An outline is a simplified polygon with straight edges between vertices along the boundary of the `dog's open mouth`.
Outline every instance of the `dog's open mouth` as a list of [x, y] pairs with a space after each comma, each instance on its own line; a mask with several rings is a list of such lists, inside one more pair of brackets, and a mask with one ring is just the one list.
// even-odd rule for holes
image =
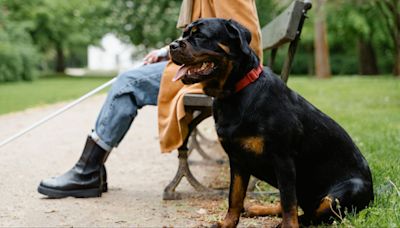
[[183, 82], [186, 84], [191, 84], [206, 80], [212, 73], [216, 68], [215, 64], [216, 63], [208, 61], [210, 62], [205, 61], [207, 62], [203, 62], [195, 64], [187, 65], [189, 64], [184, 64], [182, 65], [173, 79], [173, 81], [176, 81], [180, 79], [185, 79]]

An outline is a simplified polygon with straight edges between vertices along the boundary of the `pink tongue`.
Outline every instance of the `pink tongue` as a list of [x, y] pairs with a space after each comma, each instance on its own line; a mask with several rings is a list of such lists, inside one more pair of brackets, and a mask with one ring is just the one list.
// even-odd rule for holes
[[172, 80], [173, 81], [175, 82], [176, 81], [182, 78], [187, 72], [189, 68], [190, 67], [188, 67], [184, 65], [182, 65], [179, 69], [178, 71]]

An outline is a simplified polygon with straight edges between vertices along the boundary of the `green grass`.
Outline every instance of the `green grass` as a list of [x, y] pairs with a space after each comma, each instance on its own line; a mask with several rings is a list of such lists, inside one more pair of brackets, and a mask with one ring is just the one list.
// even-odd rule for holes
[[339, 226], [370, 227], [400, 227], [400, 221], [400, 80], [389, 77], [335, 77], [329, 80], [320, 80], [303, 77], [292, 77], [289, 81], [289, 86], [333, 118], [345, 128], [352, 137], [368, 161], [373, 175], [375, 202], [367, 209], [356, 215], [348, 215]]
[[55, 76], [44, 77], [32, 82], [24, 82], [0, 84], [0, 115], [3, 114], [23, 110], [27, 108], [34, 107], [46, 104], [51, 104], [56, 102], [75, 99], [79, 97], [100, 85], [111, 79], [108, 77], [77, 77]]

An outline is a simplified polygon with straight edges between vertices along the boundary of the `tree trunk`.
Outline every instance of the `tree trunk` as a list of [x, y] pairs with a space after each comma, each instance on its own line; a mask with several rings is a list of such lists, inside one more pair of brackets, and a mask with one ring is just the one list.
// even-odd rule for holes
[[394, 53], [395, 58], [394, 61], [394, 67], [393, 72], [395, 76], [400, 77], [400, 15], [399, 8], [400, 8], [399, 4], [399, 0], [394, 0], [390, 1], [385, 1], [386, 4], [389, 10], [393, 16], [393, 23], [394, 27], [393, 29]]
[[372, 44], [370, 40], [365, 40], [361, 37], [358, 41], [358, 46], [359, 66], [359, 73], [362, 75], [378, 75], [379, 73], [375, 51]]
[[314, 44], [315, 52], [315, 71], [317, 78], [329, 78], [331, 75], [331, 70], [329, 60], [329, 48], [327, 39], [326, 22], [326, 17], [324, 8], [325, 6], [326, 0], [316, 0], [315, 16], [314, 28], [315, 30]]
[[[307, 71], [308, 75], [315, 75], [315, 65], [314, 67], [315, 62], [313, 58], [313, 56], [312, 56], [308, 58], [307, 59]], [[306, 53], [313, 53], [314, 49], [314, 46], [311, 44], [304, 44], [305, 46]]]
[[397, 35], [397, 40], [396, 44], [397, 42], [396, 48], [394, 68], [394, 75], [400, 78], [400, 30]]
[[56, 72], [60, 73], [64, 73], [66, 67], [65, 66], [65, 58], [64, 51], [62, 45], [63, 44], [56, 44], [56, 64], [55, 68]]
[[399, 10], [400, 6], [399, 7], [399, 2], [398, 0], [393, 2], [394, 8], [392, 11], [394, 15], [395, 25], [395, 50], [395, 58], [394, 75], [400, 78], [400, 14]]

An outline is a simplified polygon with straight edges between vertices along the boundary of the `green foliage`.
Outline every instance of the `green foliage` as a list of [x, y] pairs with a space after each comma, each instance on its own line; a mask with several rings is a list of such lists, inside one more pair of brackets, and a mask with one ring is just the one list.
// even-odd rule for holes
[[[147, 48], [161, 47], [169, 43], [181, 35], [181, 30], [176, 28], [177, 21], [182, 0], [160, 0], [156, 1], [148, 0], [115, 0], [112, 9], [113, 12], [110, 18], [115, 25], [114, 30], [124, 39], [131, 42], [136, 45], [142, 45]], [[288, 3], [288, 1], [283, 1], [279, 3], [269, 0], [256, 0], [260, 22], [261, 25], [265, 25], [283, 9], [284, 3]]]
[[[98, 40], [105, 32], [102, 28], [104, 27], [105, 21], [109, 12], [110, 2], [106, 1], [86, 0], [84, 1], [78, 0], [58, 1], [50, 0], [36, 0], [38, 5], [30, 9], [32, 20], [34, 24], [30, 31], [35, 41], [42, 49], [46, 50], [49, 45], [63, 45], [66, 47], [77, 45], [86, 45]], [[17, 7], [22, 7], [24, 0], [13, 0], [14, 6]]]
[[[21, 78], [33, 78], [27, 74], [23, 76], [11, 73], [10, 69], [20, 68], [21, 63], [25, 61], [25, 66], [36, 66], [39, 60], [41, 70], [57, 69], [62, 70], [65, 66], [84, 67], [86, 63], [86, 46], [90, 44], [96, 44], [103, 35], [112, 31], [125, 41], [137, 45], [142, 51], [163, 46], [180, 36], [181, 32], [176, 26], [181, 0], [84, 0], [70, 0], [66, 1], [54, 0], [0, 0], [0, 37], [3, 59], [10, 59], [1, 61], [3, 69], [7, 61], [7, 69], [0, 73], [0, 81], [9, 80], [11, 76], [16, 79]], [[383, 2], [389, 2], [374, 0], [367, 1], [359, 0], [328, 0], [327, 5], [327, 27], [331, 58], [331, 67], [334, 74], [358, 74], [361, 59], [358, 44], [360, 40], [370, 43], [377, 54], [379, 73], [390, 73], [393, 69], [395, 50], [393, 39], [393, 32], [394, 20], [390, 19], [391, 11]], [[300, 43], [292, 73], [313, 74], [314, 56], [313, 50], [314, 40], [314, 14], [312, 8], [309, 12], [310, 17], [304, 25]], [[275, 17], [293, 1], [291, 0], [256, 0], [261, 27], [265, 25]], [[282, 62], [280, 53], [277, 62]], [[20, 72], [32, 72], [27, 69]]]
[[333, 72], [339, 74], [358, 74], [359, 50], [358, 41], [362, 40], [371, 43], [377, 56], [379, 69], [380, 73], [391, 73], [394, 62], [393, 47], [390, 36], [388, 32], [385, 20], [375, 2], [375, 0], [368, 1], [356, 0], [333, 0], [328, 2], [328, 34], [332, 63], [331, 63]]
[[29, 81], [34, 79], [36, 74], [36, 67], [37, 61], [34, 57], [37, 53], [33, 46], [24, 44], [13, 44], [9, 42], [2, 42], [0, 45], [0, 82], [27, 80]]
[[181, 32], [180, 30], [176, 28], [177, 19], [179, 14], [181, 0], [160, 0], [156, 1], [148, 0], [114, 0], [112, 6], [112, 14], [111, 19], [115, 25], [114, 29], [123, 39], [131, 41], [134, 45], [142, 45], [147, 48], [152, 47], [160, 47], [164, 46], [180, 36]]
[[33, 40], [35, 45], [48, 60], [42, 63], [43, 67], [51, 59], [57, 59], [56, 63], [62, 66], [57, 66], [62, 70], [65, 66], [64, 58], [72, 54], [70, 51], [77, 47], [85, 47], [90, 44], [96, 43], [109, 29], [107, 19], [110, 13], [112, 1], [107, 1], [87, 0], [83, 1], [79, 0], [57, 1], [51, 0], [32, 0], [28, 1], [20, 0], [1, 0], [0, 4], [0, 8], [6, 9], [9, 14], [9, 20], [19, 25], [24, 25], [25, 33], [29, 35]]
[[38, 53], [32, 42], [31, 37], [25, 32], [26, 24], [20, 24], [14, 23], [8, 19], [8, 13], [5, 9], [0, 7], [0, 82], [16, 81], [21, 80], [34, 80], [36, 73], [36, 69], [39, 57]]
[[[359, 66], [361, 61], [358, 43], [361, 40], [372, 44], [377, 58], [379, 71], [381, 73], [387, 74], [392, 72], [394, 61], [394, 48], [390, 33], [387, 28], [390, 22], [386, 22], [388, 16], [383, 16], [378, 7], [376, 0], [367, 1], [359, 0], [329, 0], [327, 3], [327, 27], [330, 52], [331, 69], [333, 74], [359, 74]], [[313, 8], [308, 13], [309, 17], [305, 22], [301, 36], [301, 39], [292, 69], [293, 74], [313, 74], [314, 64], [314, 21], [315, 17]], [[256, 0], [261, 27], [276, 16], [283, 8], [288, 6], [291, 1], [280, 1]], [[276, 60], [277, 70], [279, 70], [286, 50], [284, 48], [278, 55]], [[270, 53], [266, 52], [264, 62], [267, 62]], [[388, 15], [388, 10], [384, 7], [383, 11]]]
[[260, 25], [263, 26], [269, 23], [272, 19], [278, 15], [281, 7], [279, 7], [277, 2], [269, 0], [256, 0], [256, 3]]

